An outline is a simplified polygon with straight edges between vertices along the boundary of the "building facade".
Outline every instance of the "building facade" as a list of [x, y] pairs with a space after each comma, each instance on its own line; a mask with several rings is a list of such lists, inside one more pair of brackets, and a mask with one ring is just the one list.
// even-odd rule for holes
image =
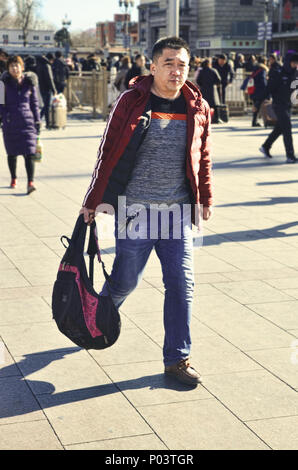
[[[258, 22], [265, 22], [267, 9], [268, 20], [273, 22], [273, 40], [268, 42], [268, 52], [280, 49], [298, 49], [298, 0], [268, 0], [268, 3], [263, 0], [180, 0], [180, 35], [188, 41], [193, 53], [201, 56], [212, 55], [222, 52], [262, 53], [264, 49], [264, 40], [258, 40]], [[155, 41], [161, 37], [167, 35], [168, 23], [169, 0], [140, 0], [139, 11], [139, 43], [143, 51], [149, 54]]]
[[284, 0], [273, 9], [273, 37], [270, 45], [272, 50], [278, 50], [283, 55], [289, 50], [294, 50], [298, 51], [298, 0]]
[[[54, 46], [54, 39], [55, 31], [49, 30], [30, 30], [28, 33], [27, 42], [27, 46], [30, 47], [50, 46]], [[21, 29], [4, 29], [0, 28], [0, 47], [8, 50], [10, 48], [21, 47], [23, 44], [24, 37]]]
[[[142, 51], [146, 54], [150, 56], [153, 45], [158, 39], [167, 35], [168, 33], [168, 10], [168, 0], [141, 0], [139, 7], [139, 41]], [[194, 50], [196, 46], [197, 32], [197, 24], [198, 4], [198, 0], [180, 0], [180, 20], [179, 35], [189, 43], [192, 50]]]
[[[114, 21], [98, 22], [96, 25], [96, 33], [97, 43], [98, 47], [102, 48], [106, 46], [107, 44], [113, 46], [122, 46], [129, 47], [135, 45], [138, 41], [138, 29], [136, 23], [131, 23], [131, 18], [130, 14], [114, 14]], [[129, 38], [125, 38], [126, 35]]]

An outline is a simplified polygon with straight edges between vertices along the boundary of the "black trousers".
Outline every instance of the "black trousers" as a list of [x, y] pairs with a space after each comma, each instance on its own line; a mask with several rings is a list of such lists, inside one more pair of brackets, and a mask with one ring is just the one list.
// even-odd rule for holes
[[51, 126], [50, 125], [50, 105], [52, 93], [51, 91], [46, 91], [42, 90], [41, 93], [43, 101], [44, 106], [43, 107], [40, 114], [40, 118], [41, 120], [43, 116], [45, 116], [46, 126], [47, 127]]
[[277, 122], [271, 133], [268, 137], [264, 144], [263, 144], [265, 148], [270, 149], [273, 144], [277, 139], [281, 135], [283, 135], [284, 144], [286, 152], [286, 157], [292, 158], [295, 154], [294, 150], [292, 134], [291, 115], [291, 108], [273, 104], [273, 108], [277, 117]]
[[256, 111], [253, 112], [252, 121], [252, 125], [255, 125], [257, 123], [257, 119], [262, 103], [262, 101], [258, 100], [253, 100], [254, 108], [255, 106]]
[[[28, 182], [34, 180], [34, 174], [35, 164], [32, 157], [35, 155], [24, 155], [25, 166], [28, 180]], [[16, 172], [17, 166], [17, 156], [8, 155], [8, 164], [12, 180], [17, 178]]]

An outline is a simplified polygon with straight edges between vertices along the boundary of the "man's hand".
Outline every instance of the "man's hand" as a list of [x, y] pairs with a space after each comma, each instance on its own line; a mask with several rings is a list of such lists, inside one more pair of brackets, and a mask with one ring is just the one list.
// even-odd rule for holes
[[86, 208], [87, 207], [82, 207], [79, 213], [80, 215], [83, 214], [84, 216], [84, 222], [88, 224], [90, 226], [95, 218], [95, 210]]
[[203, 220], [209, 220], [210, 216], [211, 218], [212, 212], [213, 212], [212, 207], [205, 207], [207, 206], [203, 207]]

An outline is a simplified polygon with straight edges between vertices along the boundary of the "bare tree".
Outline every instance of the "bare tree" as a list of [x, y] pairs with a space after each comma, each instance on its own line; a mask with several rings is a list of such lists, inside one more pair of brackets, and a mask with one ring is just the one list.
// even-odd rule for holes
[[27, 41], [29, 29], [34, 29], [35, 22], [36, 16], [36, 12], [40, 4], [40, 0], [14, 0], [15, 4], [16, 16], [16, 20], [15, 25], [22, 29], [23, 37], [23, 45], [26, 46], [28, 41]]
[[0, 23], [1, 27], [7, 26], [7, 24], [10, 24], [12, 19], [12, 18], [10, 14], [10, 4], [8, 0], [0, 0]]

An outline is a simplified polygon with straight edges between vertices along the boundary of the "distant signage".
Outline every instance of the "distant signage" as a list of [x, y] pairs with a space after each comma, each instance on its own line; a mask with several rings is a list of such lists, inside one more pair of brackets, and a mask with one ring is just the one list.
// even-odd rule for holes
[[259, 22], [258, 25], [258, 40], [271, 40], [272, 38], [272, 22]]
[[211, 42], [209, 41], [199, 41], [198, 44], [198, 48], [210, 48], [211, 46]]

